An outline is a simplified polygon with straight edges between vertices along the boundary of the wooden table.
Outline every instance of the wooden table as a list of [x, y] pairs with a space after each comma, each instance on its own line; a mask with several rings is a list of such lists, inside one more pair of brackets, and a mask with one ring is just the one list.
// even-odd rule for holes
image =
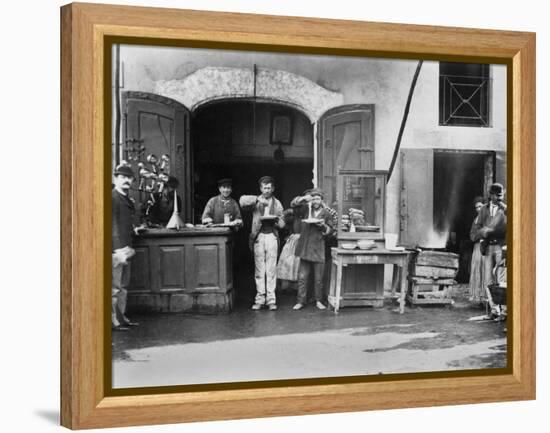
[[392, 296], [394, 295], [398, 286], [400, 287], [399, 302], [399, 313], [404, 314], [405, 297], [407, 292], [407, 280], [410, 251], [397, 251], [387, 250], [382, 247], [378, 246], [370, 250], [331, 248], [332, 262], [332, 268], [329, 298], [329, 304], [334, 308], [334, 312], [338, 313], [342, 299], [342, 290], [343, 268], [351, 264], [356, 265], [371, 265], [390, 264], [394, 265], [393, 269], [392, 284]]

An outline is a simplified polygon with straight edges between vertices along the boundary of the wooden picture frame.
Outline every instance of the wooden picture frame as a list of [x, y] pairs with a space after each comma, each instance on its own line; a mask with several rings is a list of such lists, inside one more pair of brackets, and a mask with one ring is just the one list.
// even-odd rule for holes
[[[535, 399], [535, 35], [531, 33], [318, 19], [89, 4], [71, 4], [61, 7], [61, 103], [61, 424], [74, 429], [289, 415]], [[446, 372], [442, 374], [407, 374], [348, 380], [308, 382], [292, 381], [256, 383], [252, 386], [199, 386], [177, 393], [158, 390], [138, 390], [132, 395], [112, 394], [105, 372], [106, 336], [110, 331], [104, 282], [110, 273], [110, 255], [105, 254], [106, 230], [109, 220], [106, 196], [110, 172], [110, 129], [105, 121], [106, 102], [110, 90], [104, 87], [105, 62], [110, 62], [109, 39], [139, 38], [155, 40], [165, 45], [208, 46], [287, 52], [330, 53], [411, 59], [483, 61], [508, 65], [508, 168], [511, 228], [510, 244], [512, 295], [509, 311], [509, 365], [505, 372]]]

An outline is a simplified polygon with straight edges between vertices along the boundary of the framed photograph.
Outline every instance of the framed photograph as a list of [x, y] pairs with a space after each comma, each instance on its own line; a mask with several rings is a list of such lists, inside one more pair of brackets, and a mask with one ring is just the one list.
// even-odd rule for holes
[[291, 145], [293, 137], [293, 119], [291, 114], [283, 112], [275, 112], [271, 114], [270, 143], [274, 145]]
[[61, 424], [74, 429], [535, 399], [535, 94], [535, 35], [530, 33], [88, 4], [62, 6], [61, 261], [62, 265]]

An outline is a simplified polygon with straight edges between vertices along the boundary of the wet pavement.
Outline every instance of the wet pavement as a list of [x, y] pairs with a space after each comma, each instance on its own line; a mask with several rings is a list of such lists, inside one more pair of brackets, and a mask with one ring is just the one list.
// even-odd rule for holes
[[506, 367], [506, 323], [489, 321], [478, 322], [467, 319], [484, 314], [485, 310], [466, 302], [464, 290], [456, 290], [454, 307], [434, 306], [407, 308], [402, 315], [395, 313], [396, 305], [388, 300], [383, 308], [344, 308], [337, 315], [331, 310], [320, 311], [312, 305], [300, 311], [292, 310], [295, 298], [291, 292], [278, 295], [278, 311], [251, 311], [248, 305], [238, 305], [231, 313], [216, 315], [166, 314], [131, 316], [141, 325], [126, 332], [113, 333], [113, 387], [153, 386], [337, 376]]

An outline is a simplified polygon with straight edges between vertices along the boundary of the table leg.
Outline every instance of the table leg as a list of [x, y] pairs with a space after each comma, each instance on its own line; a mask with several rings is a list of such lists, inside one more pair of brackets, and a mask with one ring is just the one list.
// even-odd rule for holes
[[393, 264], [393, 273], [392, 277], [391, 294], [392, 302], [395, 297], [398, 284], [400, 280], [399, 281], [400, 268], [397, 264]]
[[336, 282], [335, 306], [335, 313], [338, 313], [340, 301], [341, 292], [342, 278], [342, 262], [340, 258], [337, 263]]
[[400, 267], [401, 292], [400, 293], [400, 305], [399, 310], [400, 314], [404, 314], [405, 304], [405, 297], [407, 292], [408, 284], [408, 267], [406, 263]]
[[330, 263], [331, 269], [330, 279], [329, 292], [329, 302], [333, 308], [334, 310], [335, 308], [335, 304], [336, 282], [336, 265], [332, 259]]

